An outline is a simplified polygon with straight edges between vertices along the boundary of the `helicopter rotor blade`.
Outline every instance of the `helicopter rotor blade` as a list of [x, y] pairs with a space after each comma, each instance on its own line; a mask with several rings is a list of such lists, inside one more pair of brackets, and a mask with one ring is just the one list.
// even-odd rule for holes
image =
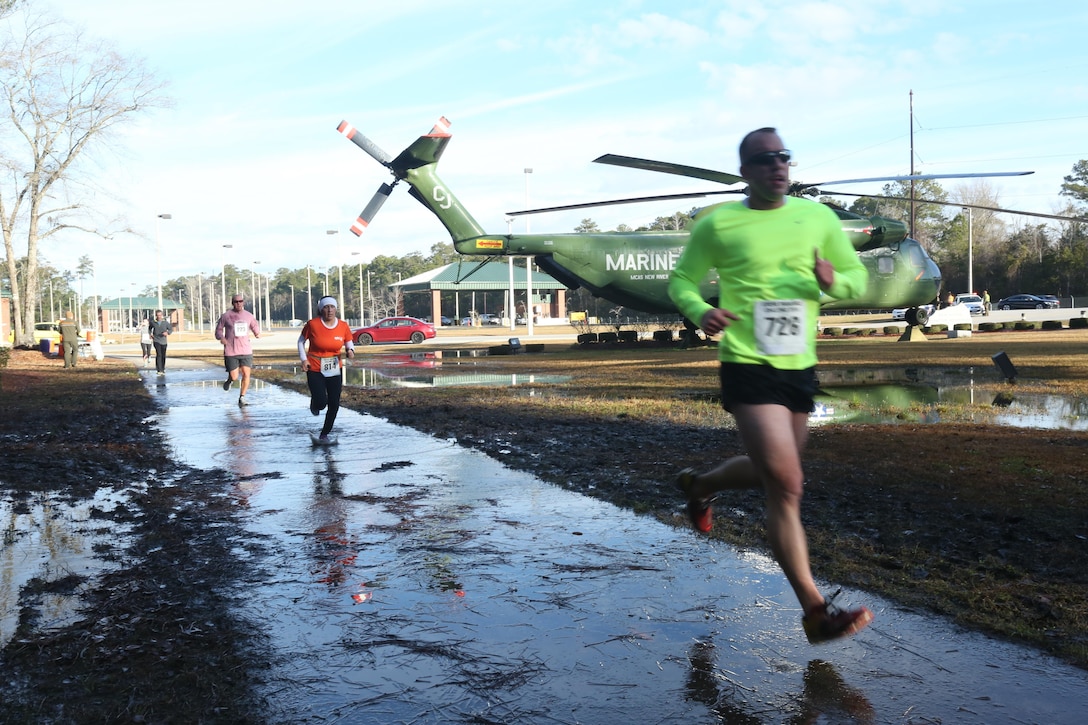
[[367, 205], [350, 227], [350, 231], [356, 236], [361, 236], [382, 206], [388, 199], [393, 189], [393, 186], [383, 183]]
[[431, 136], [443, 136], [450, 135], [450, 127], [451, 123], [445, 116], [441, 116], [431, 129], [428, 135]]
[[357, 131], [357, 130], [345, 120], [338, 125], [337, 130], [344, 136], [360, 148], [377, 161], [384, 166], [389, 167], [394, 158], [365, 136]]
[[730, 185], [745, 182], [743, 177], [725, 172], [673, 163], [638, 158], [612, 154], [606, 154], [594, 159], [594, 163], [599, 163], [672, 174]]
[[716, 195], [744, 193], [744, 190], [719, 190], [715, 191], [694, 192], [631, 198], [574, 204], [509, 212], [505, 213], [507, 217], [512, 217], [577, 209], [636, 203], [640, 203], [675, 199], [698, 198]]
[[[1058, 215], [1000, 208], [968, 203], [946, 202], [916, 198], [912, 201], [917, 204], [933, 204], [954, 207], [977, 209], [995, 212], [1029, 216], [1082, 223], [1088, 223], [1088, 218]], [[908, 202], [913, 200], [908, 197], [888, 196], [830, 191], [824, 193], [828, 195], [881, 199]]]
[[999, 177], [1020, 176], [1033, 174], [1035, 171], [1020, 171], [1018, 172], [987, 172], [940, 174], [923, 174], [892, 176], [839, 180], [816, 183], [802, 183], [798, 182], [792, 185], [791, 193], [802, 192], [813, 197], [817, 193], [810, 190], [830, 185], [851, 184], [890, 181], [915, 181], [939, 179], [977, 178], [986, 177]]

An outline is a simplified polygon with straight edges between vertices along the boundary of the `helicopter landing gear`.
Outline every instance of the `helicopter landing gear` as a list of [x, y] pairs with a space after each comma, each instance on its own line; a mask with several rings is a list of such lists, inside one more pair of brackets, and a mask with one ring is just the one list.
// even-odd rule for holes
[[905, 314], [905, 320], [909, 326], [925, 326], [929, 320], [929, 311], [923, 307], [910, 307]]
[[686, 318], [683, 319], [683, 328], [679, 330], [678, 336], [680, 343], [680, 347], [684, 349], [701, 346], [705, 345], [709, 338], [702, 336], [699, 327]]

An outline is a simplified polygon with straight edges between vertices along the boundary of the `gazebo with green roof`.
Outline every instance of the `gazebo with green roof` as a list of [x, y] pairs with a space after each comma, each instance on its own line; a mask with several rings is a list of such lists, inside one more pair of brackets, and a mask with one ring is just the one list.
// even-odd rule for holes
[[[158, 307], [158, 298], [154, 296], [133, 296], [105, 300], [100, 303], [99, 332], [127, 332], [135, 330], [142, 325], [146, 325], [148, 320], [153, 319], [155, 311]], [[184, 313], [185, 306], [168, 299], [163, 299], [163, 313], [177, 331], [183, 330], [185, 322]]]
[[[431, 292], [431, 318], [438, 326], [442, 318], [441, 293], [447, 291], [455, 291], [455, 318], [460, 316], [460, 292], [504, 290], [508, 292], [511, 288], [511, 270], [509, 262], [489, 262], [482, 265], [475, 261], [449, 264], [394, 283], [391, 287], [400, 288], [403, 293]], [[538, 308], [537, 317], [559, 319], [566, 318], [566, 287], [551, 276], [534, 268], [528, 276], [525, 267], [513, 266], [513, 287], [516, 300], [525, 300], [528, 291], [532, 306]]]

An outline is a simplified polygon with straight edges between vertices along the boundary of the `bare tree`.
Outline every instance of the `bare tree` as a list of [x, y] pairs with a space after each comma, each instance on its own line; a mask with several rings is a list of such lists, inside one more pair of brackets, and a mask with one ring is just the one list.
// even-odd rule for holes
[[[0, 39], [0, 79], [3, 85], [2, 99], [8, 122], [0, 130], [0, 223], [12, 286], [16, 343], [32, 344], [34, 300], [38, 292], [38, 244], [63, 229], [75, 228], [97, 233], [74, 222], [82, 206], [70, 193], [78, 174], [77, 161], [90, 149], [99, 146], [116, 126], [145, 110], [165, 104], [161, 83], [145, 70], [141, 62], [126, 58], [108, 45], [85, 38], [82, 31], [46, 15], [30, 14], [22, 21], [12, 20]], [[26, 232], [26, 268], [16, 275], [15, 236]]]
[[[1006, 226], [997, 213], [986, 209], [972, 209], [968, 216], [970, 228], [966, 230], [973, 246], [974, 264], [983, 269], [994, 268], [1001, 253], [1001, 248], [1008, 236]], [[954, 201], [961, 203], [1001, 208], [999, 194], [988, 179], [974, 179], [959, 185], [953, 191], [952, 197]]]
[[8, 17], [18, 6], [22, 4], [23, 0], [0, 0], [0, 18]]

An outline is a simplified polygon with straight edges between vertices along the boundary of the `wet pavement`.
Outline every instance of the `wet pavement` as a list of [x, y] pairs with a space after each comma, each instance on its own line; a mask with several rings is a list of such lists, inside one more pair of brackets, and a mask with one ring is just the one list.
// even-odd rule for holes
[[775, 563], [759, 553], [739, 551], [627, 510], [556, 488], [469, 449], [342, 408], [337, 424], [338, 447], [314, 448], [308, 434], [320, 426], [301, 394], [257, 382], [239, 409], [237, 386], [224, 393], [221, 369], [172, 358], [166, 376], [142, 375], [164, 410], [154, 419], [178, 460], [199, 469], [223, 468], [236, 476], [234, 496], [251, 537], [266, 553], [236, 552], [255, 572], [241, 598], [242, 616], [260, 624], [274, 649], [272, 670], [260, 687], [274, 722], [671, 723], [1080, 723], [1088, 709], [1088, 673], [1035, 652], [961, 630], [938, 618], [902, 610], [862, 592], [844, 591], [843, 601], [868, 604], [877, 614], [873, 625], [854, 639], [812, 647], [800, 628], [800, 610]]

